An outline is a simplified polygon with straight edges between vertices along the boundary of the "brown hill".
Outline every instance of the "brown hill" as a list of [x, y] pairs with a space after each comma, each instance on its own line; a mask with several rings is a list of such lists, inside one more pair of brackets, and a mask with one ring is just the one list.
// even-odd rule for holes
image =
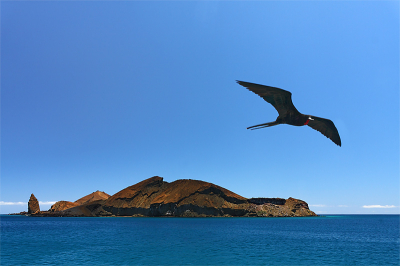
[[155, 176], [118, 192], [105, 201], [102, 207], [104, 211], [108, 212], [114, 215], [123, 216], [141, 215], [146, 216], [217, 216], [232, 215], [237, 216], [244, 215], [248, 204], [247, 199], [219, 186], [206, 182], [195, 180], [178, 180], [171, 183], [164, 182], [162, 177]]
[[80, 205], [92, 202], [94, 201], [107, 199], [111, 196], [110, 195], [104, 192], [100, 191], [96, 191], [75, 201], [78, 205]]
[[74, 202], [64, 201], [59, 201], [54, 204], [53, 204], [49, 210], [51, 212], [55, 212], [62, 211], [80, 205]]
[[96, 201], [100, 200], [104, 200], [110, 197], [107, 193], [99, 191], [96, 191], [79, 199], [74, 202], [64, 201], [59, 201], [50, 207], [49, 212], [58, 212], [66, 210], [75, 207], [86, 204]]
[[64, 211], [58, 213], [58, 216], [75, 216], [73, 217], [80, 216], [86, 217], [101, 216], [110, 216], [110, 213], [103, 211], [101, 207], [104, 202], [104, 200], [96, 200], [98, 201], [93, 201], [88, 203], [64, 210]]

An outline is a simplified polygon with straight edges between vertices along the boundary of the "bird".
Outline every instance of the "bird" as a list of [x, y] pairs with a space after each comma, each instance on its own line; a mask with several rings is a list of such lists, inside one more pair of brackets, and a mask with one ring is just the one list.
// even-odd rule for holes
[[337, 129], [331, 120], [310, 115], [305, 115], [299, 112], [295, 107], [291, 99], [292, 93], [288, 91], [275, 87], [268, 86], [247, 82], [236, 80], [237, 83], [258, 95], [273, 106], [279, 114], [276, 120], [277, 121], [255, 125], [247, 128], [252, 130], [264, 128], [282, 124], [286, 124], [296, 126], [302, 126], [307, 125], [318, 131], [331, 140], [337, 145], [341, 147], [341, 140]]

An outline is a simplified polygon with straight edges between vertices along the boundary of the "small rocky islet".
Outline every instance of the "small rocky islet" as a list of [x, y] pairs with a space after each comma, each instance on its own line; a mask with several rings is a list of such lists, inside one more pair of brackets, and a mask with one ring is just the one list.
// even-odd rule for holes
[[165, 182], [162, 177], [154, 176], [122, 190], [111, 196], [104, 192], [98, 191], [92, 193], [73, 202], [65, 201], [58, 201], [47, 211], [40, 211], [39, 203], [36, 197], [32, 194], [28, 204], [28, 212], [18, 213], [38, 217], [97, 217], [118, 216], [149, 217], [297, 217], [318, 216], [310, 210], [306, 202], [298, 199], [290, 198], [286, 199], [278, 198], [246, 198], [217, 185], [199, 180], [182, 179], [171, 182]]

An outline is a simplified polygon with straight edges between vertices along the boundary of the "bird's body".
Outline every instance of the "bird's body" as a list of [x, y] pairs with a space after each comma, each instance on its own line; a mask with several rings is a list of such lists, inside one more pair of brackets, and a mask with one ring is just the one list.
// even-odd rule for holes
[[295, 126], [302, 126], [307, 125], [320, 132], [333, 141], [337, 145], [341, 146], [341, 140], [337, 130], [334, 124], [331, 120], [309, 115], [301, 114], [293, 105], [291, 97], [292, 94], [288, 91], [274, 87], [266, 86], [258, 84], [240, 81], [236, 82], [258, 95], [275, 107], [279, 114], [275, 122], [259, 124], [254, 126], [248, 127], [248, 129], [256, 129], [273, 126], [281, 124], [287, 124]]

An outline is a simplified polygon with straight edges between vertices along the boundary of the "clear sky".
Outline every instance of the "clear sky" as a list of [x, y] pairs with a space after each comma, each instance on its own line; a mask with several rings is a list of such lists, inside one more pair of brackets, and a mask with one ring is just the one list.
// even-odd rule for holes
[[[1, 1], [1, 182], [0, 213], [26, 211], [30, 194], [34, 193], [44, 210], [49, 209], [51, 202], [62, 200], [74, 201], [97, 190], [112, 194], [145, 179], [157, 175], [169, 182], [179, 179], [195, 179], [214, 183], [245, 197], [292, 197], [305, 200], [317, 214], [378, 213], [400, 213], [399, 147], [399, 1], [152, 1]], [[240, 80], [278, 87], [292, 92], [293, 105], [302, 113], [331, 119], [338, 129], [343, 143], [341, 148], [310, 127], [279, 126], [251, 131], [245, 127], [276, 120], [277, 111], [269, 104], [234, 81]]]

